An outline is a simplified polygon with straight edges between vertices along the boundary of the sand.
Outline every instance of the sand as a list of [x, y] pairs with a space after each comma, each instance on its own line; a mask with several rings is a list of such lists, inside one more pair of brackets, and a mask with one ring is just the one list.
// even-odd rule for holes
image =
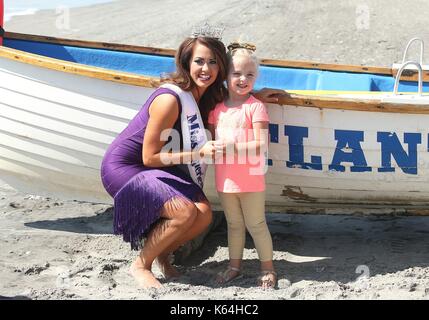
[[[163, 282], [163, 288], [156, 290], [139, 289], [129, 272], [130, 263], [136, 255], [120, 237], [112, 234], [112, 209], [108, 205], [59, 200], [21, 194], [3, 185], [0, 190], [0, 297], [39, 299], [153, 299], [157, 300], [208, 299], [237, 300], [248, 299], [269, 300], [294, 299], [429, 299], [429, 219], [425, 217], [372, 216], [285, 214], [267, 214], [268, 221], [273, 240], [275, 265], [279, 275], [278, 290], [263, 291], [255, 286], [259, 263], [252, 241], [247, 237], [243, 263], [244, 277], [223, 287], [217, 286], [213, 281], [215, 274], [226, 267], [228, 256], [226, 237], [226, 227], [223, 223], [209, 233], [200, 249], [193, 252], [178, 268], [183, 274], [182, 278], [173, 282]], [[155, 274], [161, 278], [160, 270], [155, 268]]]
[[[182, 39], [190, 34], [193, 25], [201, 24], [205, 21], [225, 27], [223, 39], [225, 43], [235, 40], [248, 41], [257, 45], [257, 52], [259, 57], [363, 65], [390, 66], [395, 62], [400, 62], [407, 42], [414, 37], [420, 37], [429, 44], [429, 31], [426, 26], [429, 6], [426, 0], [414, 0], [410, 2], [399, 0], [381, 0], [373, 1], [351, 0], [305, 0], [254, 0], [250, 1], [232, 0], [206, 1], [166, 0], [121, 0], [115, 2], [68, 10], [58, 7], [56, 11], [41, 11], [33, 16], [18, 16], [5, 23], [5, 29], [11, 31], [87, 40], [114, 42], [166, 48], [177, 48]], [[410, 53], [410, 58], [419, 59], [417, 45]], [[425, 64], [429, 64], [429, 58], [427, 54]]]
[[[136, 255], [120, 237], [112, 234], [112, 207], [108, 205], [40, 197], [35, 189], [32, 195], [21, 193], [0, 182], [0, 299], [121, 299], [156, 300], [207, 299], [239, 300], [326, 299], [429, 299], [429, 217], [364, 215], [358, 216], [340, 215], [280, 214], [266, 213], [273, 240], [275, 265], [279, 275], [279, 289], [266, 292], [255, 287], [259, 264], [252, 240], [248, 237], [244, 254], [244, 277], [223, 287], [217, 287], [213, 281], [215, 274], [226, 267], [228, 260], [226, 226], [223, 221], [207, 235], [201, 246], [184, 259], [176, 259], [183, 276], [174, 282], [165, 282], [160, 290], [141, 290], [129, 273], [129, 265]], [[71, 10], [69, 29], [55, 28], [59, 18], [54, 11], [41, 11], [35, 15], [14, 18], [6, 24], [6, 30], [12, 31], [82, 39], [174, 48], [189, 31], [191, 26], [206, 19], [226, 25], [225, 42], [238, 37], [256, 43], [262, 57], [387, 66], [400, 59], [406, 42], [413, 36], [422, 36], [428, 44], [429, 32], [423, 26], [428, 1], [416, 0], [412, 6], [401, 1], [379, 0], [376, 4], [357, 1], [288, 1], [287, 5], [282, 1], [213, 1], [209, 3], [198, 1], [124, 1]], [[362, 16], [362, 4], [369, 8], [369, 23], [361, 20], [357, 29], [356, 16]], [[159, 269], [155, 268], [155, 275], [160, 276]]]

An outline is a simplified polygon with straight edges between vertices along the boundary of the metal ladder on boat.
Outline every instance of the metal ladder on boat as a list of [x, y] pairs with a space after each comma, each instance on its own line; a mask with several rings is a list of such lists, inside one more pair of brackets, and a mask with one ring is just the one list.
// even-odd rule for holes
[[[422, 68], [423, 71], [429, 71], [429, 65], [424, 65], [423, 63], [424, 49], [424, 42], [421, 38], [415, 37], [410, 40], [405, 48], [402, 60], [402, 63], [395, 63], [392, 65], [392, 69], [395, 70], [400, 69], [406, 62], [408, 51], [411, 45], [415, 42], [420, 42], [420, 64]], [[413, 73], [417, 70], [414, 64], [414, 67], [408, 68], [406, 69], [408, 70], [412, 70]]]
[[[429, 70], [429, 65], [423, 65], [424, 47], [424, 41], [420, 38], [413, 38], [408, 42], [403, 55], [402, 64], [395, 64], [392, 66], [392, 70], [397, 70], [394, 86], [393, 93], [381, 99], [384, 102], [400, 103], [421, 104], [429, 104], [429, 95], [423, 95], [423, 86], [424, 72]], [[415, 94], [404, 94], [398, 93], [398, 90], [401, 77], [405, 71], [406, 74], [407, 72], [407, 76], [413, 76], [417, 71], [418, 75], [418, 92]], [[408, 50], [413, 42], [418, 41], [420, 42], [420, 62], [410, 60], [406, 62]]]
[[[382, 102], [387, 103], [415, 104], [428, 105], [429, 103], [429, 95], [423, 95], [423, 71], [422, 67], [420, 63], [416, 61], [406, 61], [400, 67], [395, 78], [393, 93], [386, 96], [381, 99]], [[418, 72], [418, 90], [417, 94], [404, 94], [398, 93], [398, 89], [401, 76], [404, 71], [409, 66], [413, 66]]]
[[423, 69], [421, 63], [419, 63], [415, 61], [408, 61], [403, 63], [401, 67], [399, 69], [395, 79], [394, 89], [393, 92], [396, 97], [398, 94], [398, 89], [401, 76], [403, 72], [408, 65], [413, 65], [417, 68], [418, 72], [418, 96], [422, 96], [423, 90]]

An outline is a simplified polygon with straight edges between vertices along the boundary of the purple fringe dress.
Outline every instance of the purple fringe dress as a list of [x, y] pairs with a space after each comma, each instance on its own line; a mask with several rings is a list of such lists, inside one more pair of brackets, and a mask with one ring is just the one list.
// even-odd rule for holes
[[[179, 105], [179, 113], [181, 109], [180, 99], [176, 93], [166, 88], [158, 88], [149, 98], [138, 113], [112, 143], [106, 152], [102, 162], [101, 171], [102, 182], [106, 190], [114, 199], [114, 233], [123, 235], [123, 240], [130, 243], [133, 250], [141, 249], [141, 241], [160, 218], [161, 209], [166, 202], [174, 198], [193, 202], [207, 200], [201, 188], [191, 179], [186, 165], [178, 165], [169, 167], [155, 168], [145, 167], [142, 158], [142, 149], [145, 132], [149, 117], [149, 107], [154, 99], [161, 94], [171, 94], [175, 96]], [[181, 134], [180, 114], [173, 128]]]

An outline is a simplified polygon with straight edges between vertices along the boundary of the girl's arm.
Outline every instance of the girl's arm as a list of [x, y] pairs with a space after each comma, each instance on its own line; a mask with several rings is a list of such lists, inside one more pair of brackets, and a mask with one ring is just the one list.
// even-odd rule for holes
[[[193, 160], [199, 159], [203, 157], [208, 157], [213, 158], [215, 153], [214, 141], [208, 141], [199, 151], [171, 152], [166, 152], [161, 149], [165, 146], [166, 141], [161, 140], [161, 133], [164, 132], [170, 133], [179, 115], [179, 108], [176, 98], [170, 94], [164, 94], [155, 98], [149, 108], [149, 115], [150, 115], [145, 134], [142, 151], [142, 159], [145, 166], [150, 167], [166, 167], [178, 164], [189, 163]], [[180, 143], [178, 140], [176, 143]]]
[[[261, 121], [259, 122], [254, 122], [253, 125], [254, 140], [249, 142], [234, 143], [234, 154], [249, 154], [258, 156], [268, 148], [268, 136], [269, 138], [268, 129], [269, 123], [265, 121]], [[228, 146], [226, 146], [226, 150], [228, 150]]]

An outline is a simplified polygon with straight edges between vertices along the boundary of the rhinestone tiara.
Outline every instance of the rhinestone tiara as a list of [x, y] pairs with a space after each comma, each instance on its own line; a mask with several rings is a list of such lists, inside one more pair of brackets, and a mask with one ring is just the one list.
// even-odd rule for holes
[[202, 25], [198, 26], [194, 26], [192, 29], [192, 36], [193, 38], [202, 37], [215, 38], [213, 39], [221, 40], [225, 27], [223, 26], [213, 26], [209, 25], [207, 21]]

